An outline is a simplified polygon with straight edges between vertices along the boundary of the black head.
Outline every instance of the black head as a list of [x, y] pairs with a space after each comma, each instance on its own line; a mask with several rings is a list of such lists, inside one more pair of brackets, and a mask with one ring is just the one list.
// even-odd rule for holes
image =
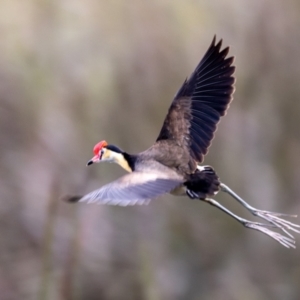
[[114, 145], [108, 145], [107, 144], [106, 149], [113, 151], [113, 152], [122, 154], [125, 152], [116, 146]]

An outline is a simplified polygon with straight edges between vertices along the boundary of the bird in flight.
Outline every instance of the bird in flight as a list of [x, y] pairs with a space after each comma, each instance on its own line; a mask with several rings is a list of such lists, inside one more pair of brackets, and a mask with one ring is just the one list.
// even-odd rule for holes
[[[251, 206], [221, 181], [212, 167], [200, 165], [207, 153], [221, 117], [224, 116], [233, 98], [235, 78], [233, 76], [235, 69], [233, 65], [234, 57], [228, 57], [229, 47], [222, 49], [222, 39], [218, 43], [215, 36], [210, 46], [202, 59], [190, 77], [186, 79], [174, 98], [172, 102], [156, 141], [149, 149], [137, 154], [129, 154], [118, 147], [110, 144], [103, 140], [96, 144], [93, 150], [95, 156], [86, 164], [89, 165], [105, 161], [117, 163], [129, 173], [97, 190], [91, 192], [83, 196], [73, 196], [67, 197], [67, 201], [117, 205], [125, 206], [147, 204], [153, 199], [167, 193], [175, 195], [186, 195], [190, 198], [200, 200], [218, 208], [235, 219], [246, 227], [259, 231], [269, 236], [288, 248], [295, 248], [295, 241], [293, 236], [289, 231], [300, 233], [300, 226], [284, 219], [283, 217], [296, 217], [296, 216], [260, 210]], [[212, 198], [220, 191], [230, 195], [255, 216], [264, 219], [267, 223], [253, 222], [238, 216]], [[285, 235], [270, 229], [272, 228], [281, 230]]]

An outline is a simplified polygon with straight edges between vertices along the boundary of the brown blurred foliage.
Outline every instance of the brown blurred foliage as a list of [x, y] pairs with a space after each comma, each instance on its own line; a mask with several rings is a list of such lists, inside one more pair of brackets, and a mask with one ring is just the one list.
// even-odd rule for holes
[[[262, 234], [244, 228], [224, 214], [200, 202], [168, 196], [152, 202], [149, 206], [126, 208], [89, 205], [70, 205], [59, 201], [60, 196], [69, 193], [83, 193], [98, 187], [124, 174], [118, 166], [106, 164], [86, 168], [85, 164], [91, 156], [93, 144], [103, 139], [133, 153], [143, 150], [154, 142], [174, 94], [199, 61], [215, 34], [224, 40], [224, 46], [231, 45], [231, 54], [236, 56], [237, 78], [235, 98], [227, 115], [222, 121], [205, 163], [215, 166], [222, 180], [255, 206], [263, 209], [300, 214], [300, 29], [300, 1], [263, 0], [185, 1], [179, 0], [127, 1], [3, 0], [0, 5], [0, 124], [1, 145], [0, 168], [0, 299], [122, 299], [126, 300], [187, 299], [300, 299], [300, 237], [297, 250], [288, 250]], [[218, 200], [239, 214], [249, 217], [244, 210], [225, 195], [218, 195]]]

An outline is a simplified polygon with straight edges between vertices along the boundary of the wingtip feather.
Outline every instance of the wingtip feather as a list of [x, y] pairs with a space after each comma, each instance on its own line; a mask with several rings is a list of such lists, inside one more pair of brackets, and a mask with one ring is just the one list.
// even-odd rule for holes
[[68, 195], [64, 196], [60, 199], [64, 202], [71, 203], [75, 203], [79, 202], [82, 197], [83, 196], [75, 195]]

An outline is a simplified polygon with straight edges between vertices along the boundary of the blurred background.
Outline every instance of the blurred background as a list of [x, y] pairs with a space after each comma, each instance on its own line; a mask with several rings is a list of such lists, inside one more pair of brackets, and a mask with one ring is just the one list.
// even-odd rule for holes
[[[61, 195], [88, 192], [124, 174], [117, 165], [103, 164], [86, 168], [85, 164], [91, 157], [94, 144], [103, 139], [133, 154], [144, 150], [155, 141], [174, 94], [202, 57], [215, 34], [231, 47], [230, 54], [236, 57], [236, 92], [227, 116], [222, 121], [205, 163], [213, 165], [223, 181], [254, 206], [280, 212], [300, 214], [300, 11], [300, 1], [260, 0], [189, 1], [175, 0], [132, 1], [5, 0], [0, 3], [0, 132], [1, 140], [0, 175], [0, 299], [88, 299], [122, 299], [126, 300], [195, 299], [300, 299], [300, 236], [296, 236], [298, 248], [290, 251], [261, 233], [245, 229], [233, 219], [204, 203], [178, 197], [164, 196], [147, 206], [127, 208], [63, 203], [60, 199]], [[250, 215], [226, 194], [218, 194], [217, 199], [236, 213], [251, 219]]]

